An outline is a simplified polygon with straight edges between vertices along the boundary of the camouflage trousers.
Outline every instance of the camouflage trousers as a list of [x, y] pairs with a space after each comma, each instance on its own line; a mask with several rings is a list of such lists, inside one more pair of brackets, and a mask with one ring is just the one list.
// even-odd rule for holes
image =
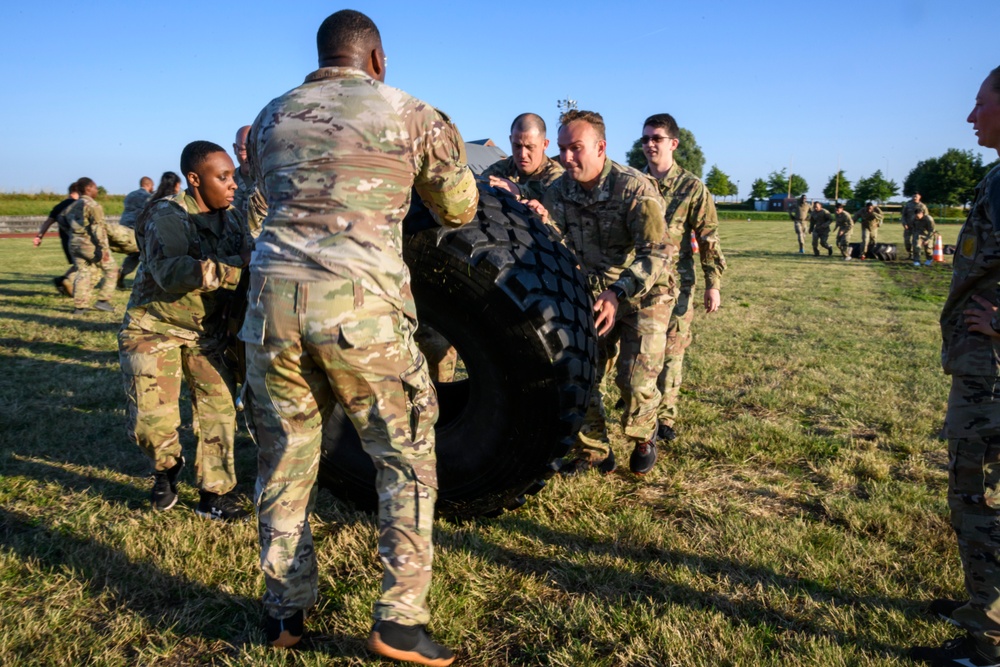
[[304, 283], [252, 274], [247, 316], [240, 337], [246, 344], [247, 380], [252, 391], [253, 414], [259, 445], [256, 495], [261, 564], [266, 586], [263, 605], [274, 618], [286, 618], [316, 604], [318, 573], [309, 520], [315, 501], [323, 422], [337, 402], [343, 405], [376, 469], [376, 490], [379, 498], [378, 549], [383, 566], [382, 593], [374, 608], [374, 617], [417, 626], [429, 622], [427, 597], [431, 582], [433, 513], [437, 492], [436, 460], [433, 428], [438, 416], [437, 396], [429, 380], [426, 361], [413, 341], [414, 324], [391, 304], [362, 290], [360, 283], [344, 279]]
[[934, 236], [934, 231], [928, 226], [922, 226], [914, 225], [910, 234], [911, 243], [907, 250], [911, 249], [913, 259], [919, 261], [923, 253], [924, 259], [931, 260], [933, 251], [932, 244], [932, 240]]
[[189, 339], [144, 331], [128, 320], [118, 335], [120, 361], [127, 399], [127, 434], [150, 459], [156, 471], [171, 468], [183, 451], [177, 434], [181, 419], [179, 404], [182, 376], [191, 394], [192, 424], [196, 440], [195, 477], [199, 490], [225, 494], [235, 487], [234, 445], [236, 422], [234, 402], [235, 384], [232, 373], [225, 365], [222, 358], [223, 344], [215, 339]]
[[70, 242], [70, 248], [76, 270], [73, 285], [73, 295], [75, 307], [83, 309], [89, 308], [92, 304], [93, 298], [92, 294], [94, 286], [103, 278], [97, 300], [104, 301], [110, 301], [116, 288], [118, 269], [110, 253], [106, 258], [102, 257], [99, 249], [86, 237], [79, 235], [74, 235]]
[[657, 425], [656, 416], [661, 397], [656, 381], [663, 368], [668, 326], [672, 303], [664, 303], [645, 307], [626, 315], [616, 322], [614, 328], [599, 341], [598, 376], [573, 455], [597, 462], [606, 457], [611, 449], [601, 388], [604, 373], [609, 365], [608, 360], [618, 351], [615, 380], [624, 402], [621, 424], [626, 438], [635, 441], [645, 441], [655, 437]]
[[421, 322], [414, 334], [415, 341], [427, 361], [431, 381], [442, 383], [449, 383], [454, 381], [456, 367], [458, 356], [456, 349], [439, 332]]
[[878, 231], [878, 225], [862, 225], [861, 244], [861, 255], [867, 256], [871, 246], [873, 246], [877, 243]]
[[837, 228], [836, 245], [844, 258], [850, 256], [850, 244], [853, 228], [844, 229], [842, 228]]
[[658, 421], [673, 426], [677, 418], [677, 403], [682, 380], [682, 372], [685, 353], [692, 340], [691, 327], [694, 311], [691, 305], [691, 289], [682, 289], [671, 312], [667, 331], [665, 355], [663, 368], [657, 380], [657, 386], [661, 394], [661, 400], [657, 412]]
[[830, 230], [827, 228], [821, 230], [815, 229], [811, 232], [812, 236], [812, 247], [814, 254], [819, 254], [819, 246], [832, 252], [832, 247], [829, 243], [828, 239]]
[[952, 525], [956, 533], [969, 602], [954, 612], [953, 618], [980, 642], [992, 646], [1000, 645], [1000, 377], [953, 376], [946, 417], [946, 433], [949, 444], [949, 477], [948, 496]]
[[913, 246], [912, 244], [915, 227], [912, 223], [901, 222], [902, 226], [905, 249], [907, 253], [912, 253]]
[[794, 221], [794, 227], [797, 238], [799, 249], [800, 252], [804, 251], [805, 245], [805, 236], [807, 232], [807, 223], [802, 221]]

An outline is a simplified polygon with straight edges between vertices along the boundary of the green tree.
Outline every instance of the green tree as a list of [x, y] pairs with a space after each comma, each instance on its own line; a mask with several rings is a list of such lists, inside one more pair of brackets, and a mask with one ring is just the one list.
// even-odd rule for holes
[[[704, 169], [705, 159], [703, 152], [690, 131], [684, 128], [679, 128], [678, 136], [679, 144], [673, 155], [675, 161], [681, 167], [701, 178]], [[648, 165], [642, 149], [641, 140], [637, 139], [626, 155], [626, 161], [629, 166], [642, 170]]]
[[[787, 194], [789, 190], [789, 181], [785, 174], [787, 170], [783, 169], [780, 171], [772, 171], [768, 176], [767, 182], [768, 194]], [[808, 191], [808, 184], [802, 176], [793, 173], [791, 176], [791, 192], [792, 196], [797, 196], [804, 194]]]
[[709, 192], [716, 196], [728, 196], [734, 193], [735, 187], [728, 175], [723, 172], [714, 164], [709, 171], [705, 178], [705, 185]]
[[845, 177], [843, 169], [832, 176], [823, 190], [823, 194], [827, 199], [840, 200], [847, 200], [854, 198], [854, 191], [850, 181]]
[[809, 188], [808, 184], [802, 176], [793, 173], [791, 176], [791, 183], [792, 195], [797, 197], [808, 192]]
[[880, 169], [875, 171], [871, 176], [859, 179], [854, 189], [854, 198], [859, 201], [872, 201], [883, 203], [891, 197], [899, 193], [899, 188], [895, 181], [885, 179]]
[[97, 191], [98, 196], [99, 198], [103, 198], [107, 197], [108, 194], [106, 188], [103, 186], [98, 186]]
[[763, 178], [756, 178], [751, 185], [751, 191], [750, 195], [752, 199], [767, 199], [770, 194], [768, 184]]
[[949, 149], [939, 157], [921, 161], [909, 173], [904, 181], [903, 195], [910, 196], [919, 191], [924, 202], [947, 205], [961, 205], [973, 200], [975, 187], [987, 172], [991, 165], [982, 165], [982, 157], [970, 150]]
[[739, 189], [738, 185], [734, 183], [730, 180], [728, 193], [725, 193], [729, 196], [739, 197]]

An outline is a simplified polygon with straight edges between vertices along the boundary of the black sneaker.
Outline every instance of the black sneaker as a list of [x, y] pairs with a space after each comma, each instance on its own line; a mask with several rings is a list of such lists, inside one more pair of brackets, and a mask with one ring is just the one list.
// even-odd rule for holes
[[[1000, 667], [1000, 657], [984, 654], [975, 639], [968, 634], [948, 641], [939, 647], [914, 647], [909, 650], [908, 655], [912, 660], [929, 664], [935, 667]], [[991, 653], [1000, 655], [1000, 647], [996, 647]]]
[[635, 447], [630, 457], [629, 468], [634, 474], [641, 475], [645, 474], [652, 470], [657, 459], [657, 453], [654, 439], [636, 443]]
[[613, 473], [617, 467], [614, 451], [609, 449], [608, 456], [595, 466], [601, 474], [606, 475]]
[[587, 472], [592, 468], [592, 464], [590, 460], [585, 458], [576, 458], [571, 460], [565, 460], [558, 471], [560, 475], [567, 478], [576, 476]]
[[832, 256], [833, 249], [832, 247], [828, 247], [827, 249], [828, 253], [828, 256]]
[[446, 667], [454, 661], [455, 657], [451, 650], [433, 641], [426, 631], [425, 626], [406, 626], [392, 621], [380, 620], [375, 623], [367, 642], [368, 648], [375, 653], [391, 659], [436, 667]]
[[304, 633], [304, 612], [300, 610], [289, 618], [281, 619], [276, 619], [267, 614], [264, 620], [265, 632], [268, 643], [273, 646], [283, 648], [290, 648], [300, 641]]
[[927, 610], [929, 614], [954, 625], [959, 625], [953, 616], [955, 611], [966, 604], [966, 602], [957, 600], [947, 599], [935, 599], [929, 603]]
[[176, 459], [175, 465], [167, 470], [154, 472], [154, 483], [151, 495], [151, 503], [154, 510], [165, 511], [171, 509], [176, 503], [178, 499], [177, 493], [179, 476], [185, 464], [185, 459], [181, 456]]
[[665, 423], [659, 422], [657, 429], [657, 438], [666, 442], [670, 442], [676, 439], [676, 433], [673, 427]]
[[85, 314], [91, 309], [87, 308], [75, 308], [73, 312], [73, 315], [80, 315]]
[[625, 405], [625, 401], [623, 397], [620, 397], [616, 402], [614, 406], [615, 410], [620, 410], [624, 409]]
[[67, 291], [64, 286], [65, 276], [59, 276], [52, 279], [56, 289], [61, 295], [65, 296], [69, 295]]
[[232, 494], [218, 494], [204, 491], [200, 491], [200, 501], [195, 511], [199, 517], [226, 522], [246, 521], [251, 513], [240, 506]]
[[114, 306], [107, 301], [99, 301], [92, 307], [96, 310], [107, 312], [114, 312]]

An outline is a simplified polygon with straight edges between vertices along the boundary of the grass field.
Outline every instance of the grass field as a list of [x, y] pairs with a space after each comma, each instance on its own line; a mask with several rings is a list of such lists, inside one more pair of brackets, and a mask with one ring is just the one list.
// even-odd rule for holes
[[[437, 523], [432, 631], [458, 652], [460, 665], [644, 666], [663, 665], [904, 665], [912, 643], [939, 643], [955, 632], [922, 612], [929, 598], [961, 595], [961, 574], [945, 504], [946, 446], [939, 438], [948, 384], [940, 369], [937, 319], [950, 277], [949, 266], [922, 267], [799, 256], [790, 222], [732, 222], [721, 228], [728, 264], [720, 313], [696, 316], [676, 441], [662, 448], [657, 469], [640, 480], [626, 473], [554, 480], [522, 509], [499, 518], [464, 524]], [[115, 338], [120, 313], [73, 317], [71, 302], [54, 294], [49, 277], [63, 271], [57, 243], [31, 249], [30, 239], [0, 240], [0, 492], [0, 665], [379, 665], [363, 648], [379, 578], [373, 521], [322, 492], [313, 525], [320, 564], [320, 603], [307, 622], [310, 633], [301, 650], [284, 653], [262, 646], [255, 526], [212, 525], [195, 518], [191, 471], [185, 471], [180, 506], [162, 515], [148, 511], [148, 464], [126, 437]], [[243, 436], [238, 443], [239, 491], [251, 495], [255, 466], [253, 444]], [[882, 240], [900, 242], [899, 226], [883, 227]], [[619, 437], [615, 440], [619, 461], [630, 454]], [[958, 227], [946, 227], [945, 243], [954, 243]]]
[[[48, 193], [32, 195], [0, 193], [0, 216], [47, 216], [54, 206], [64, 199], [64, 195]], [[104, 210], [106, 215], [120, 215], [123, 210], [124, 195], [109, 195], [97, 198]]]

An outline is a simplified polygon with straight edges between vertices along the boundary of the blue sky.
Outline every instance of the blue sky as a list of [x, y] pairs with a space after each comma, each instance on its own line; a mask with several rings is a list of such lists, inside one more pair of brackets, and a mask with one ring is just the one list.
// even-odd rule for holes
[[209, 139], [230, 148], [236, 127], [250, 122], [267, 101], [300, 83], [316, 66], [314, 33], [326, 15], [347, 6], [368, 13], [380, 28], [388, 57], [387, 81], [448, 112], [466, 139], [493, 138], [506, 150], [510, 120], [523, 111], [539, 112], [554, 129], [560, 98], [571, 97], [583, 108], [601, 112], [608, 126], [608, 155], [621, 162], [649, 114], [666, 111], [694, 133], [706, 156], [706, 170], [715, 163], [748, 194], [751, 180], [787, 166], [805, 177], [816, 196], [840, 164], [852, 182], [879, 169], [900, 184], [914, 164], [952, 148], [980, 150], [966, 118], [984, 75], [1000, 63], [996, 34], [1000, 19], [1000, 2], [905, 0], [818, 2], [704, 0], [700, 2], [549, 2], [517, 3], [360, 1], [345, 5], [307, 1], [222, 3], [93, 1], [16, 3], [4, 9], [4, 39], [0, 41], [0, 191], [63, 190], [70, 181], [86, 174], [115, 194], [134, 190], [140, 176], [176, 170], [181, 148], [192, 139]]

